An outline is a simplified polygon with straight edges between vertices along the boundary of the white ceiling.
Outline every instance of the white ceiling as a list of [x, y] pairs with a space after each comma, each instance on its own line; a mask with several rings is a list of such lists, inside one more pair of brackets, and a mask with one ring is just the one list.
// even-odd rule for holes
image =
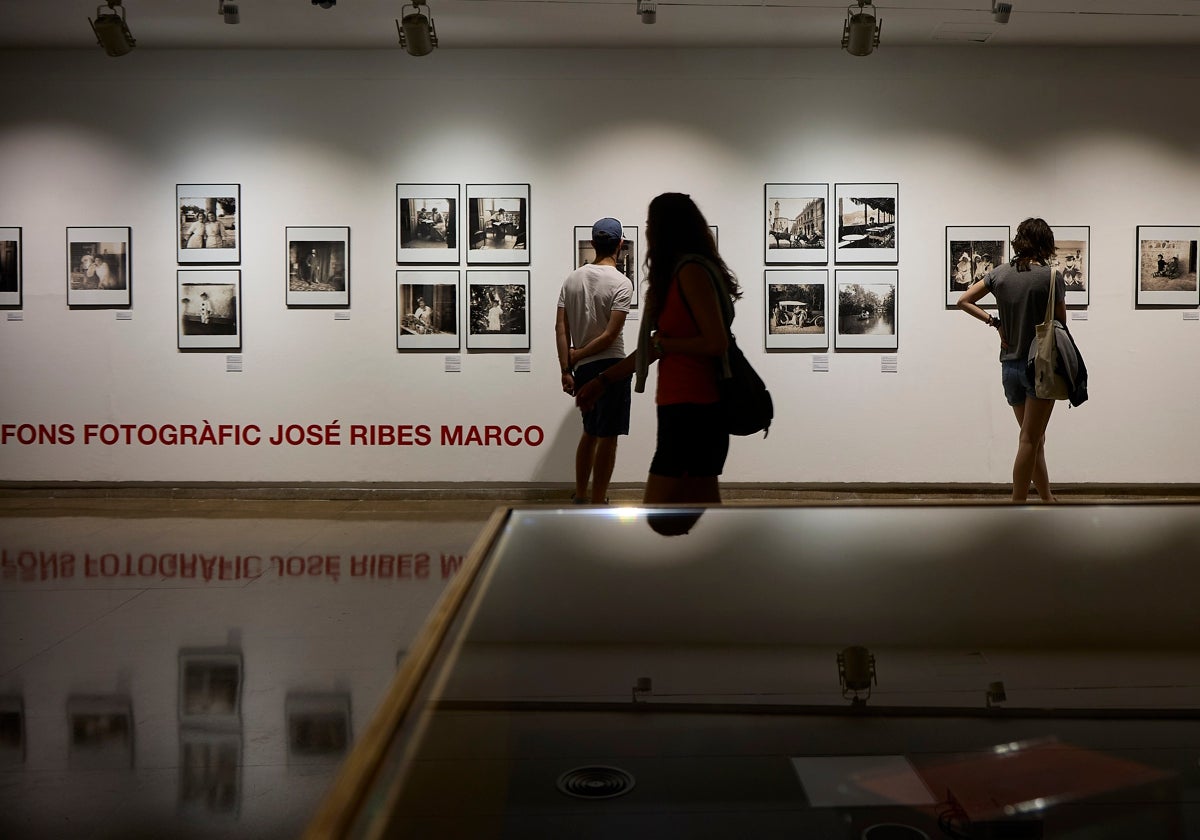
[[[428, 0], [442, 49], [558, 47], [750, 47], [839, 46], [847, 4], [825, 0], [687, 0], [658, 3], [658, 23], [643, 25], [635, 12], [635, 0]], [[963, 42], [963, 36], [987, 39], [991, 45], [1163, 45], [1165, 50], [1200, 46], [1200, 0], [1014, 0], [1011, 21], [1003, 26], [993, 23], [988, 0], [884, 0], [875, 5], [882, 24], [882, 48]], [[241, 24], [224, 25], [216, 0], [125, 0], [126, 18], [140, 50], [192, 48], [299, 49], [303, 48], [384, 49], [397, 47], [394, 19], [401, 15], [403, 0], [340, 0], [328, 11], [312, 5], [310, 0], [239, 0]], [[88, 48], [95, 43], [86, 19], [95, 15], [97, 0], [0, 0], [0, 47]]]

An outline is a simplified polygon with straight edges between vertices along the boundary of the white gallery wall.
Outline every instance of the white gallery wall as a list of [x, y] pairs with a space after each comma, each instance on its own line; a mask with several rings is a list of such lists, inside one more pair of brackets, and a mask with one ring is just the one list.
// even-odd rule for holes
[[[885, 48], [863, 60], [836, 51], [441, 51], [419, 60], [400, 52], [136, 52], [118, 61], [92, 51], [5, 53], [0, 60], [6, 96], [0, 118], [0, 226], [23, 228], [24, 303], [18, 319], [0, 317], [0, 481], [569, 481], [580, 423], [570, 400], [559, 391], [553, 327], [558, 288], [573, 260], [573, 228], [608, 214], [642, 226], [648, 200], [666, 189], [689, 192], [718, 228], [721, 251], [745, 287], [733, 331], [774, 392], [778, 418], [768, 438], [735, 439], [724, 478], [744, 482], [1005, 482], [1018, 430], [1000, 390], [995, 332], [945, 305], [946, 225], [1015, 225], [1028, 215], [1091, 228], [1090, 304], [1069, 322], [1090, 367], [1092, 399], [1078, 410], [1058, 406], [1047, 437], [1052, 478], [1070, 482], [1194, 482], [1200, 479], [1199, 324], [1180, 309], [1135, 309], [1135, 233], [1137, 225], [1200, 225], [1200, 140], [1197, 135], [1195, 52], [1124, 49]], [[882, 373], [880, 352], [828, 352], [828, 372], [813, 372], [813, 352], [764, 351], [764, 188], [772, 182], [899, 183], [898, 372]], [[447, 372], [446, 353], [396, 351], [395, 183], [399, 183], [530, 183], [530, 371], [517, 372], [518, 352], [460, 350], [461, 371]], [[227, 353], [176, 350], [176, 183], [241, 184], [242, 371], [227, 372]], [[132, 227], [132, 320], [119, 320], [114, 309], [67, 309], [65, 228], [79, 226]], [[285, 226], [350, 227], [350, 319], [328, 310], [285, 307]], [[263, 442], [190, 445], [83, 440], [85, 426], [259, 426]], [[619, 450], [615, 481], [643, 479], [654, 445], [653, 397], [634, 399], [632, 433]], [[352, 445], [352, 425], [429, 427], [427, 445]], [[321, 426], [319, 443], [269, 444], [280, 425]], [[20, 425], [72, 428], [72, 441], [22, 441]], [[471, 426], [509, 429], [510, 446], [467, 443]], [[462, 426], [462, 440], [443, 439], [442, 429]], [[638, 321], [625, 331], [631, 349]]]

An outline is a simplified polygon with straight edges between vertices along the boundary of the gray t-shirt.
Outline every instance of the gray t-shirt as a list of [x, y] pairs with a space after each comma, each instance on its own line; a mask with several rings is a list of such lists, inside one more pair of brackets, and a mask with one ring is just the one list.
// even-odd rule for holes
[[[1004, 263], [984, 276], [985, 285], [995, 296], [1002, 328], [1008, 344], [1007, 348], [1001, 348], [1000, 361], [1018, 360], [1025, 361], [1028, 357], [1029, 348], [1034, 338], [1036, 326], [1044, 321], [1050, 282], [1050, 267], [1031, 263], [1029, 271], [1018, 271], [1014, 265]], [[1065, 301], [1065, 286], [1060, 273], [1055, 282], [1056, 301]]]
[[[633, 288], [631, 281], [613, 266], [588, 264], [572, 272], [563, 283], [557, 307], [565, 309], [572, 347], [582, 347], [605, 331], [612, 311], [630, 311]], [[577, 366], [607, 358], [620, 359], [625, 357], [622, 335], [618, 334], [612, 344], [605, 351], [577, 361]]]

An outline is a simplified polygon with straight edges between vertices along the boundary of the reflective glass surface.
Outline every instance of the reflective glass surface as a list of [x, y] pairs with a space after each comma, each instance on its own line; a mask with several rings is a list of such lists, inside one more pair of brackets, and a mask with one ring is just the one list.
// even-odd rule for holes
[[358, 831], [398, 837], [906, 837], [1200, 838], [1200, 612], [1195, 608], [1200, 550], [1200, 508], [1186, 505], [1018, 506], [876, 507], [513, 510], [499, 532], [422, 688], [418, 709], [400, 731]]
[[484, 518], [403, 520], [373, 514], [324, 519], [339, 506], [288, 505], [289, 517], [276, 517], [282, 506], [246, 504], [243, 514], [206, 516], [204, 501], [174, 502], [170, 516], [123, 516], [107, 503], [104, 516], [7, 516], [0, 525], [0, 838], [295, 838], [302, 833], [355, 738], [369, 719], [431, 607], [457, 571]]

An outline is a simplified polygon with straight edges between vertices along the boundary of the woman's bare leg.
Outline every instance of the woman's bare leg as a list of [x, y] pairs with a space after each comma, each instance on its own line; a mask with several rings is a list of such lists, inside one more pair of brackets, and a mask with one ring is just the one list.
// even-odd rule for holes
[[1051, 502], [1055, 500], [1050, 488], [1048, 473], [1044, 452], [1045, 431], [1054, 407], [1054, 401], [1029, 397], [1023, 405], [1012, 407], [1020, 425], [1019, 444], [1013, 467], [1013, 479], [1012, 502], [1022, 503], [1027, 501], [1030, 482], [1034, 483], [1040, 498], [1044, 501]]

